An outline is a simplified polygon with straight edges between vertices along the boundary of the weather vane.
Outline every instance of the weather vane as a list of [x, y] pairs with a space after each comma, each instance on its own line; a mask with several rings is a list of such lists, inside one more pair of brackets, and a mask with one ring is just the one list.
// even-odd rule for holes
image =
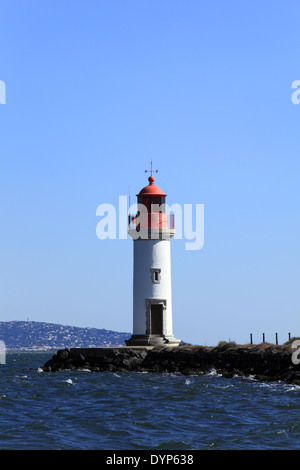
[[145, 170], [145, 173], [150, 172], [151, 174], [152, 177], [152, 173], [158, 173], [158, 170], [152, 170], [152, 159], [151, 162], [151, 170]]

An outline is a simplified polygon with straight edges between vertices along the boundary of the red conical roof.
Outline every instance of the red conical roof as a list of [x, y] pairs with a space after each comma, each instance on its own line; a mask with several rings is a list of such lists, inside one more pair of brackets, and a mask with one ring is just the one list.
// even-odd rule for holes
[[140, 192], [137, 196], [150, 196], [154, 195], [159, 196], [166, 196], [166, 194], [157, 186], [154, 183], [155, 180], [153, 176], [152, 175], [148, 178], [149, 184], [150, 185], [145, 186]]

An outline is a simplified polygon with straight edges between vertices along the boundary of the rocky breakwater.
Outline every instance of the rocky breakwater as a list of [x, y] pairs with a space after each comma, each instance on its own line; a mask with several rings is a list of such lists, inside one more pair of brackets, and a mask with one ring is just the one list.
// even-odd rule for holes
[[126, 347], [104, 348], [75, 348], [59, 350], [42, 368], [45, 372], [53, 372], [68, 369], [87, 369], [93, 371], [126, 371], [168, 373], [196, 374], [207, 373], [214, 369], [225, 377], [242, 376], [252, 376], [258, 380], [271, 381], [276, 381], [280, 380], [300, 385], [300, 364], [297, 364], [297, 350], [294, 346], [294, 339], [282, 345], [276, 345], [268, 343], [241, 345], [231, 342], [221, 342], [215, 347], [181, 345], [174, 347], [167, 346], [151, 347]]

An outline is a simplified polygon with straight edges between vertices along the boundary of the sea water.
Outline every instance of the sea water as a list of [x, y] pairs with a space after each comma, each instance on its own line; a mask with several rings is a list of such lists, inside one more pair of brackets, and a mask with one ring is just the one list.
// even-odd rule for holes
[[300, 387], [284, 383], [266, 383], [257, 381], [252, 377], [223, 378], [212, 370], [210, 374], [187, 376], [179, 374], [167, 374], [120, 372], [91, 372], [87, 370], [63, 371], [50, 373], [41, 371], [41, 367], [54, 353], [29, 352], [13, 353], [7, 352], [5, 364], [0, 364], [0, 449], [23, 450], [139, 450], [233, 450], [300, 449]]

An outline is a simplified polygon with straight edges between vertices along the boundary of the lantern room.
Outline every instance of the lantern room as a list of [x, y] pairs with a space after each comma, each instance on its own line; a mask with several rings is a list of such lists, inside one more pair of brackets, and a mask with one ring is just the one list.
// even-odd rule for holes
[[155, 179], [152, 175], [148, 178], [149, 184], [142, 189], [137, 196], [138, 210], [136, 216], [129, 216], [129, 228], [139, 231], [142, 229], [174, 229], [174, 214], [168, 215], [166, 212], [166, 195], [159, 187], [154, 184]]
[[155, 212], [159, 206], [165, 213], [164, 207], [166, 196], [162, 190], [154, 184], [155, 178], [151, 175], [148, 179], [149, 185], [145, 186], [140, 192], [137, 196], [137, 200], [138, 204], [144, 205], [147, 209], [147, 213]]

